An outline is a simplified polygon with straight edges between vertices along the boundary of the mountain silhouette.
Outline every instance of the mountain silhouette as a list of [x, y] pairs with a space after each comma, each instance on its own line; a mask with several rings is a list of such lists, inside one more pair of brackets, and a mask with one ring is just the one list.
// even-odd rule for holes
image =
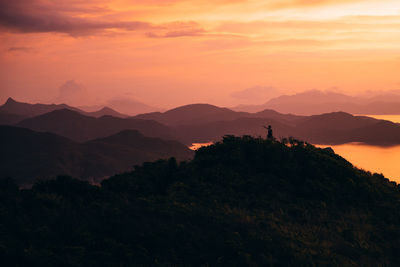
[[339, 93], [329, 91], [325, 92], [317, 90], [312, 90], [290, 95], [284, 95], [273, 98], [261, 105], [243, 105], [232, 108], [233, 110], [240, 111], [254, 112], [266, 109], [272, 109], [284, 113], [291, 113], [299, 115], [311, 115], [342, 111], [354, 114], [400, 114], [400, 94], [387, 93], [371, 97], [351, 96]]
[[130, 116], [133, 116], [138, 114], [152, 112], [160, 110], [160, 108], [154, 107], [138, 101], [129, 97], [125, 97], [121, 98], [113, 98], [106, 102], [106, 106], [108, 106], [124, 114], [126, 114]]
[[128, 115], [122, 114], [114, 110], [109, 107], [104, 107], [96, 111], [91, 112], [79, 111], [81, 114], [90, 116], [98, 118], [104, 116], [111, 116], [120, 118], [124, 118], [128, 117]]
[[250, 114], [242, 112], [236, 112], [227, 108], [223, 108], [208, 104], [192, 104], [175, 108], [167, 111], [163, 113], [157, 112], [137, 115], [135, 118], [144, 119], [154, 120], [167, 125], [184, 125], [191, 124], [191, 125], [217, 121], [223, 121], [236, 119], [240, 117], [246, 116], [250, 116]]
[[116, 175], [102, 181], [100, 186], [65, 177], [36, 183], [30, 190], [19, 190], [11, 179], [0, 180], [0, 203], [2, 234], [0, 250], [5, 265], [34, 266], [317, 266], [399, 266], [400, 241], [400, 196], [399, 185], [378, 174], [372, 174], [356, 168], [329, 149], [321, 149], [300, 141], [292, 139], [281, 142], [257, 138], [226, 136], [221, 142], [198, 150], [193, 160], [180, 163], [173, 159], [145, 163], [132, 171]]
[[10, 114], [6, 112], [0, 112], [0, 125], [11, 125], [15, 124], [19, 122], [25, 118], [25, 116], [23, 116], [15, 114]]
[[0, 173], [2, 177], [12, 176], [21, 185], [30, 185], [38, 178], [53, 178], [60, 174], [69, 175], [83, 179], [88, 179], [95, 181], [113, 174], [129, 170], [135, 165], [145, 162], [173, 156], [181, 160], [190, 158], [193, 152], [179, 142], [146, 137], [134, 130], [126, 130], [105, 138], [93, 140], [85, 143], [77, 143], [69, 139], [50, 133], [42, 133], [23, 128], [8, 126], [0, 126], [0, 140], [2, 148], [0, 154]]
[[25, 117], [31, 117], [36, 116], [60, 109], [68, 109], [77, 111], [82, 112], [78, 109], [64, 104], [31, 104], [27, 103], [19, 102], [10, 97], [0, 108], [0, 113], [5, 113], [19, 115]]
[[118, 118], [110, 116], [104, 116], [99, 118], [83, 115], [78, 112], [67, 109], [60, 109], [35, 117], [26, 119], [18, 123], [17, 126], [31, 129], [36, 131], [45, 132], [51, 132], [71, 139], [79, 142], [86, 141], [97, 138], [105, 137], [119, 132], [123, 130], [138, 130], [146, 136], [153, 137], [158, 137], [166, 139], [175, 139], [174, 131], [167, 127], [155, 121], [130, 118]]
[[387, 121], [374, 119], [374, 118], [362, 116], [354, 116], [350, 114], [342, 112], [336, 112], [311, 116], [296, 124], [293, 136], [297, 138], [302, 138], [312, 143], [319, 144], [340, 144], [352, 142], [360, 142], [373, 145], [378, 145], [383, 146], [400, 144], [400, 125]]
[[[196, 104], [179, 107], [162, 113], [157, 113], [141, 114], [134, 118], [140, 118], [151, 119], [169, 125], [175, 132], [178, 139], [186, 144], [201, 142], [219, 141], [222, 136], [227, 134], [240, 135], [265, 136], [266, 133], [263, 125], [272, 125], [277, 138], [292, 136], [316, 144], [340, 144], [352, 142], [364, 142], [368, 144], [379, 145], [383, 146], [400, 144], [400, 136], [397, 134], [400, 129], [400, 125], [388, 122], [384, 123], [380, 120], [364, 116], [356, 116], [343, 112], [334, 112], [317, 115], [307, 116], [301, 116], [290, 114], [284, 114], [268, 109], [256, 113], [236, 112], [226, 108], [222, 108], [206, 104]], [[345, 96], [340, 95], [336, 98], [345, 98]]]
[[176, 108], [162, 113], [149, 113], [127, 118], [118, 118], [111, 116], [105, 116], [98, 118], [83, 115], [78, 112], [66, 109], [53, 111], [36, 117], [26, 119], [20, 122], [16, 126], [43, 132], [50, 132], [81, 142], [108, 136], [127, 129], [137, 130], [146, 136], [177, 140], [187, 145], [192, 143], [218, 141], [226, 134], [241, 135], [264, 136], [266, 132], [263, 126], [272, 124], [276, 138], [292, 136], [316, 144], [341, 144], [351, 142], [364, 142], [369, 144], [386, 146], [400, 144], [400, 137], [398, 133], [400, 125], [388, 122], [384, 123], [380, 120], [364, 116], [356, 116], [343, 112], [337, 112], [308, 116], [299, 116], [291, 114], [284, 114], [271, 110], [265, 110], [257, 113], [237, 112], [224, 108], [203, 104], [195, 104]]
[[274, 129], [274, 133], [277, 138], [282, 138], [290, 136], [304, 140], [316, 144], [329, 144], [334, 145], [352, 142], [363, 142], [367, 144], [383, 146], [394, 145], [400, 144], [400, 125], [392, 122], [380, 120], [364, 116], [356, 116], [343, 112], [336, 112], [310, 116], [297, 116], [289, 114], [282, 114], [269, 111], [252, 114], [246, 114], [245, 117], [240, 117], [242, 113], [239, 113], [238, 119], [197, 124], [178, 125], [173, 127], [178, 135], [180, 140], [187, 144], [199, 142], [219, 141], [224, 134], [260, 136], [266, 136], [266, 130], [261, 126], [268, 125], [272, 125]]
[[279, 121], [283, 123], [294, 124], [299, 122], [306, 118], [304, 117], [306, 116], [302, 116], [291, 114], [283, 114], [271, 109], [266, 109], [261, 111], [253, 113], [254, 114], [249, 115], [250, 117], [263, 118], [268, 118], [273, 119]]
[[0, 124], [13, 124], [17, 123], [23, 119], [38, 116], [50, 112], [57, 110], [63, 109], [67, 109], [78, 112], [84, 115], [95, 117], [99, 117], [107, 115], [124, 118], [129, 116], [120, 113], [108, 107], [104, 107], [96, 111], [88, 112], [81, 110], [81, 109], [64, 104], [31, 104], [27, 103], [19, 102], [11, 98], [7, 98], [9, 99], [0, 107]]
[[359, 140], [358, 142], [366, 143], [376, 145], [386, 145], [388, 146], [396, 144], [400, 144], [400, 124], [394, 123], [390, 121], [381, 120], [373, 124], [367, 125], [354, 130], [350, 133], [355, 139]]

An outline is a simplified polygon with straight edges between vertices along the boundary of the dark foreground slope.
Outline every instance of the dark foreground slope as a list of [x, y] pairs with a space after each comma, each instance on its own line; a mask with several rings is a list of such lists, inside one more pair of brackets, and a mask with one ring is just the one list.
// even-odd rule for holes
[[30, 190], [18, 190], [10, 180], [3, 180], [0, 189], [0, 212], [2, 235], [0, 247], [0, 254], [4, 261], [17, 262], [17, 266], [261, 266], [399, 266], [400, 240], [400, 196], [398, 186], [382, 176], [355, 169], [351, 164], [328, 149], [323, 150], [300, 142], [292, 141], [290, 145], [258, 139], [226, 137], [223, 142], [199, 150], [192, 161], [178, 164], [173, 160], [148, 163], [136, 168], [133, 172], [119, 175], [103, 181], [100, 187], [61, 176], [57, 180], [38, 183]]
[[76, 143], [69, 139], [50, 133], [42, 133], [22, 128], [7, 126], [0, 126], [0, 177], [13, 177], [19, 185], [29, 186], [37, 179], [54, 178], [58, 175], [69, 175], [86, 180], [96, 181], [119, 172], [131, 170], [134, 165], [163, 158], [175, 157], [179, 159], [187, 159], [192, 157], [192, 152], [184, 145], [179, 142], [147, 137], [134, 130], [126, 130], [105, 138], [92, 140], [85, 143]]

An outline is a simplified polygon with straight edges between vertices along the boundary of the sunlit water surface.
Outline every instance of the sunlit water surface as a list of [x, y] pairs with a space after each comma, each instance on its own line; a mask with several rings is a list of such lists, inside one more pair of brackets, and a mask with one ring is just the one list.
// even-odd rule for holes
[[[339, 156], [340, 155], [352, 163], [357, 167], [373, 172], [381, 173], [389, 179], [400, 183], [400, 146], [384, 147], [372, 146], [361, 144], [343, 144], [345, 145], [331, 146]], [[379, 119], [391, 121], [395, 123], [400, 123], [400, 115], [362, 115]]]
[[384, 120], [388, 120], [396, 123], [400, 123], [400, 115], [357, 115], [360, 116], [366, 116], [378, 119]]
[[192, 143], [192, 144], [189, 148], [192, 150], [196, 150], [204, 146], [208, 146], [213, 144], [213, 142], [209, 142], [205, 143]]
[[[362, 144], [354, 143], [340, 145], [330, 146], [335, 152], [350, 162], [356, 167], [372, 172], [381, 173], [386, 177], [393, 181], [400, 183], [400, 146], [385, 147], [371, 146]], [[319, 146], [322, 147], [327, 147], [325, 146]]]

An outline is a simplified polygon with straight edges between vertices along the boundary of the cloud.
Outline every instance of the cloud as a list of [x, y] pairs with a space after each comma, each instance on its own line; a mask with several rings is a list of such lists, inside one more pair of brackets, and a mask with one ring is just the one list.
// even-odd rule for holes
[[151, 38], [172, 38], [188, 36], [197, 36], [202, 35], [206, 33], [206, 30], [201, 27], [198, 23], [194, 22], [172, 22], [174, 23], [169, 23], [162, 25], [160, 25], [158, 30], [156, 31], [148, 32], [146, 35]]
[[356, 2], [361, 2], [366, 0], [285, 0], [278, 0], [276, 1], [270, 1], [272, 2], [267, 5], [271, 8], [276, 9], [293, 8], [297, 8], [315, 6], [327, 5], [346, 4]]
[[32, 48], [30, 47], [12, 47], [8, 48], [8, 51], [11, 52], [28, 52], [32, 50]]
[[307, 32], [314, 31], [320, 33], [324, 31], [357, 31], [387, 30], [391, 29], [397, 31], [400, 25], [400, 16], [391, 16], [388, 18], [384, 19], [380, 17], [368, 16], [348, 16], [337, 19], [320, 21], [310, 20], [285, 20], [281, 21], [267, 20], [259, 20], [242, 22], [240, 21], [225, 21], [215, 28], [217, 31], [234, 32], [239, 33], [241, 32], [246, 33], [250, 32], [251, 33], [270, 32], [274, 30], [279, 31], [292, 31], [295, 33], [302, 30]]
[[78, 83], [74, 80], [69, 80], [62, 84], [59, 88], [59, 93], [55, 100], [56, 103], [64, 103], [72, 105], [81, 105], [87, 103], [88, 101], [87, 102], [88, 93], [86, 89], [82, 84]]
[[279, 95], [283, 92], [277, 88], [270, 86], [254, 86], [256, 87], [251, 87], [240, 91], [232, 92], [231, 97], [241, 100], [242, 102], [253, 103], [258, 103], [262, 102], [263, 103], [274, 97]]
[[332, 41], [328, 42], [329, 41], [324, 41], [309, 39], [282, 39], [284, 40], [280, 40], [268, 41], [260, 42], [260, 44], [268, 45], [283, 46], [292, 46], [296, 47], [305, 46], [319, 46], [325, 44], [332, 43]]
[[172, 38], [190, 36], [197, 36], [201, 35], [206, 32], [205, 31], [204, 29], [191, 29], [187, 30], [184, 30], [168, 31], [164, 33], [160, 33], [150, 32], [146, 34], [148, 37], [153, 38]]
[[[121, 20], [115, 15], [113, 11], [103, 7], [98, 7], [94, 5], [82, 5], [80, 1], [74, 1], [69, 5], [64, 5], [61, 3], [53, 4], [56, 2], [44, 2], [40, 0], [15, 0], [11, 1], [5, 0], [0, 0], [0, 29], [13, 32], [28, 33], [42, 33], [47, 32], [64, 33], [73, 36], [95, 35], [107, 31], [117, 30], [130, 31], [140, 31], [146, 34], [147, 37], [156, 38], [170, 38], [188, 36], [198, 36], [207, 32], [198, 23], [191, 21], [180, 21], [161, 24], [155, 24], [138, 20]], [[110, 13], [114, 16], [105, 16]]]
[[81, 8], [72, 6], [68, 8], [64, 6], [46, 5], [40, 1], [36, 0], [15, 0], [11, 1], [5, 0], [0, 0], [0, 26], [5, 29], [12, 31], [23, 32], [55, 32], [66, 33], [72, 35], [86, 35], [101, 31], [108, 29], [116, 28], [128, 30], [147, 29], [152, 27], [149, 23], [138, 21], [106, 21], [99, 19], [82, 17], [75, 14], [77, 12], [82, 12], [96, 14], [102, 9], [90, 8]]

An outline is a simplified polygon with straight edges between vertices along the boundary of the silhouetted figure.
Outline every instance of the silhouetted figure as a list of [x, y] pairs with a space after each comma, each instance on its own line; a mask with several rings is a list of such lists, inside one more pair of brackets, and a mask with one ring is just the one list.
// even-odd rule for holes
[[268, 125], [268, 127], [264, 126], [265, 129], [267, 129], [267, 139], [273, 139], [273, 133], [271, 125]]
[[267, 129], [268, 131], [267, 138], [269, 139], [273, 139], [273, 133], [271, 125], [269, 125]]

